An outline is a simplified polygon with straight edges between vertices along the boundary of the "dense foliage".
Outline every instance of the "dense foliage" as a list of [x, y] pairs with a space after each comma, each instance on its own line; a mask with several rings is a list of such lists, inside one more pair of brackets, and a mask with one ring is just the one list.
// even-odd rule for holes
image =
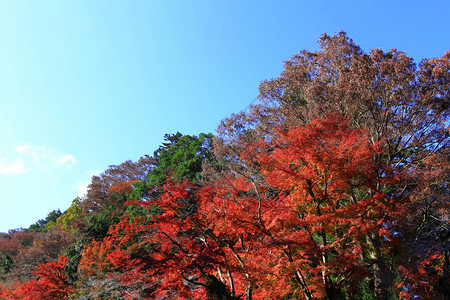
[[287, 62], [281, 76], [261, 83], [259, 102], [248, 110], [221, 121], [216, 138], [210, 134], [191, 135], [169, 134], [152, 156], [145, 156], [135, 162], [127, 161], [93, 177], [86, 196], [74, 199], [71, 206], [63, 213], [56, 210], [26, 229], [19, 229], [0, 234], [0, 299], [391, 299], [450, 299], [449, 131], [450, 87], [450, 51], [440, 58], [423, 60], [418, 66], [403, 52], [392, 50], [386, 53], [378, 49], [365, 53], [342, 32], [334, 36], [323, 35], [319, 40], [320, 50], [315, 52], [302, 51]]

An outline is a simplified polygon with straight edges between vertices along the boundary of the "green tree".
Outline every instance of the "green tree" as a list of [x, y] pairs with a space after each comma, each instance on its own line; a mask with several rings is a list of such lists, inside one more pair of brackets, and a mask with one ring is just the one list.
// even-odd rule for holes
[[60, 210], [58, 209], [59, 210], [54, 210], [49, 213], [45, 219], [41, 219], [36, 222], [36, 223], [31, 225], [28, 230], [34, 232], [46, 232], [50, 229], [56, 224], [57, 220], [62, 214]]
[[175, 134], [166, 134], [164, 138], [165, 142], [154, 152], [153, 158], [155, 167], [150, 170], [147, 175], [145, 180], [134, 184], [134, 190], [130, 198], [136, 200], [148, 196], [149, 190], [155, 188], [157, 189], [163, 186], [168, 178], [171, 177], [176, 180], [180, 181], [185, 179], [195, 183], [202, 180], [202, 166], [205, 161], [212, 161], [214, 156], [213, 149], [213, 135], [210, 133], [206, 134], [202, 133], [198, 136], [192, 135], [184, 135], [179, 132]]
[[178, 132], [175, 134], [165, 134], [165, 141], [154, 154], [154, 157], [157, 162], [157, 167], [153, 169], [148, 173], [147, 177], [150, 183], [160, 185], [164, 184], [168, 175], [172, 173], [172, 177], [179, 180], [186, 179], [192, 182], [197, 182], [201, 180], [202, 162], [206, 159], [211, 159], [212, 155], [212, 141], [213, 135], [203, 133], [198, 136], [184, 135]]

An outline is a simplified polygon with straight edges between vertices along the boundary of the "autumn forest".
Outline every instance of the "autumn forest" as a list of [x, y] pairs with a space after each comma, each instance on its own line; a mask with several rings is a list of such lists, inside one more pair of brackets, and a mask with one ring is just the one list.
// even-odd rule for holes
[[324, 34], [318, 39], [319, 50], [314, 52], [303, 50], [285, 62], [284, 70], [278, 77], [260, 82], [258, 103], [221, 121], [216, 135], [201, 132], [197, 135], [167, 134], [159, 148], [137, 160], [111, 166], [98, 176], [94, 176], [84, 197], [76, 198], [65, 212], [55, 210], [28, 228], [0, 233], [0, 299], [216, 299], [220, 300], [285, 299], [450, 299], [450, 152], [450, 51], [440, 58], [423, 59], [419, 64], [405, 53], [394, 49], [387, 52], [377, 49], [365, 52], [343, 32], [332, 36]]

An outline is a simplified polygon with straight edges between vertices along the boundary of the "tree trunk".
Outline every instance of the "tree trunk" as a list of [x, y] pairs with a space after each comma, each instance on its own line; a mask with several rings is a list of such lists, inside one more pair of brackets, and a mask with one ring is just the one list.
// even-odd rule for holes
[[245, 300], [252, 300], [252, 288], [250, 283], [246, 289], [245, 296]]
[[450, 300], [450, 260], [449, 251], [444, 251], [444, 259], [443, 274], [441, 279], [440, 280], [440, 284], [442, 289], [442, 293], [444, 296], [444, 300]]
[[371, 236], [367, 236], [367, 240], [371, 248], [369, 253], [373, 271], [372, 275], [374, 280], [374, 293], [377, 299], [382, 299], [380, 300], [388, 299], [389, 295], [388, 290], [390, 286], [390, 277], [387, 270], [386, 266], [381, 256], [379, 249], [379, 243], [377, 243], [375, 233], [372, 233]]

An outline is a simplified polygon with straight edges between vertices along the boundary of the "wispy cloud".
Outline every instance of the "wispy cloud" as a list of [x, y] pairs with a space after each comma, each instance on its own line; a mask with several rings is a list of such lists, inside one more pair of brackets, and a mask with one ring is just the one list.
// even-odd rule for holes
[[69, 169], [78, 162], [72, 154], [61, 154], [57, 151], [44, 146], [21, 145], [14, 147], [14, 152], [7, 155], [0, 151], [0, 174], [7, 175], [16, 175], [25, 173], [34, 170], [48, 170], [52, 168], [64, 166]]
[[46, 147], [42, 146], [36, 146], [34, 147], [30, 145], [21, 145], [15, 147], [15, 151], [18, 153], [28, 155], [32, 157], [33, 157], [34, 162], [38, 163], [40, 162], [42, 158], [46, 158], [47, 156], [47, 151]]
[[23, 159], [18, 158], [13, 161], [9, 161], [5, 158], [1, 158], [0, 161], [0, 174], [5, 175], [16, 175], [20, 174], [25, 173], [25, 167], [23, 163]]
[[62, 165], [66, 165], [70, 167], [71, 166], [75, 165], [77, 162], [76, 158], [72, 155], [71, 154], [67, 154], [65, 155], [61, 155], [58, 157], [54, 158], [54, 160], [57, 164]]

